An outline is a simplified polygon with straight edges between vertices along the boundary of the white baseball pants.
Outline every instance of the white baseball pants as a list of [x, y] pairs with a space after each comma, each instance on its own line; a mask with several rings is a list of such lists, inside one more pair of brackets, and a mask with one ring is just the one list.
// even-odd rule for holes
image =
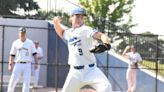
[[89, 85], [93, 87], [95, 89], [96, 89], [97, 92], [112, 92], [112, 88], [111, 85], [106, 77], [102, 72], [100, 69], [95, 66], [93, 67], [87, 67], [86, 69], [86, 67], [83, 69], [77, 70], [79, 69], [74, 69], [72, 66], [70, 69], [67, 77], [65, 83], [61, 92], [80, 92], [81, 87], [86, 86], [84, 85]]
[[22, 92], [29, 92], [30, 81], [31, 75], [31, 63], [22, 64], [20, 63], [15, 63], [11, 77], [9, 83], [7, 92], [14, 92], [15, 87], [18, 81], [19, 81], [19, 78], [22, 72], [23, 75], [23, 85]]
[[32, 74], [34, 78], [33, 84], [35, 85], [33, 86], [37, 86], [38, 84], [39, 78], [40, 66], [39, 64], [37, 69], [35, 69], [34, 63], [32, 66]]
[[127, 79], [128, 87], [128, 91], [133, 92], [135, 91], [136, 87], [136, 78], [137, 74], [136, 76], [137, 72], [137, 69], [134, 69], [128, 68], [127, 73]]

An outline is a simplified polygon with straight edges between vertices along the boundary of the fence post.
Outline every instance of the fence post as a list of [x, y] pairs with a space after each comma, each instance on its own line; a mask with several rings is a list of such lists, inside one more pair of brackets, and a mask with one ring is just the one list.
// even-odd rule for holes
[[156, 91], [157, 92], [158, 92], [158, 58], [159, 54], [158, 56], [159, 52], [158, 45], [159, 47], [158, 35], [157, 36], [157, 42], [156, 51], [157, 49], [156, 58], [156, 89], [155, 87]]
[[3, 67], [4, 61], [3, 63], [4, 59], [4, 28], [5, 28], [3, 24], [2, 29], [2, 54], [1, 59], [2, 57], [1, 66], [1, 92], [3, 92]]
[[[58, 41], [59, 41], [58, 35], [56, 33], [56, 45], [55, 43], [56, 47], [56, 50], [55, 48], [56, 54], [55, 59], [56, 57], [56, 63], [55, 61], [56, 65], [56, 83], [55, 84], [56, 88], [56, 92], [58, 92], [58, 84], [59, 72], [59, 68], [58, 70], [59, 66], [59, 54], [58, 56], [59, 53], [58, 48], [59, 50], [58, 46], [59, 47]], [[55, 28], [55, 30], [56, 30], [56, 29]]]

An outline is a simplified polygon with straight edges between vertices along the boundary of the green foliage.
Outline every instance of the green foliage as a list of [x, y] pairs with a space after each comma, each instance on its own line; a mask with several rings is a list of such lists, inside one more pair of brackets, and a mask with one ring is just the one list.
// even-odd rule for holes
[[17, 2], [17, 8], [24, 9], [24, 11], [38, 10], [40, 8], [37, 3], [38, 2], [34, 2], [33, 0], [16, 0]]
[[[124, 31], [128, 31], [129, 33], [128, 29], [136, 25], [132, 24], [132, 15], [131, 17], [130, 13], [134, 6], [133, 4], [134, 0], [79, 0], [82, 7], [86, 9], [88, 15], [86, 21], [87, 24], [100, 30], [100, 31], [104, 31], [106, 29], [110, 30], [115, 32], [119, 30]], [[127, 22], [125, 23], [120, 24], [121, 22], [125, 22], [125, 20], [123, 18], [125, 15], [128, 16]], [[123, 29], [117, 28], [117, 26], [122, 27]], [[115, 26], [112, 24], [118, 24], [119, 22], [119, 25]], [[127, 30], [123, 30], [124, 28], [125, 29]]]
[[15, 0], [1, 0], [0, 3], [0, 15], [8, 15], [13, 13], [9, 10], [16, 10], [16, 4], [17, 4]]
[[69, 22], [69, 15], [66, 13], [62, 12], [62, 10], [54, 11], [56, 10], [52, 10], [48, 12], [44, 11], [39, 11], [38, 14], [37, 14], [33, 17], [37, 17], [43, 19], [51, 20], [55, 17], [53, 16], [60, 16], [62, 19], [62, 24], [64, 24], [66, 26], [70, 27], [71, 25]]
[[155, 64], [158, 64], [158, 70], [159, 75], [161, 75], [164, 79], [164, 64], [159, 64], [158, 63], [144, 60], [144, 62], [143, 60], [141, 64], [143, 65], [154, 72], [156, 72], [157, 67], [156, 69], [156, 67], [157, 65]]
[[160, 63], [164, 63], [164, 47], [163, 43], [164, 45], [164, 40], [158, 39], [160, 38], [156, 35], [154, 35], [148, 32], [147, 32], [143, 34], [133, 35], [135, 34], [122, 34], [123, 38], [118, 45], [116, 51], [119, 51], [121, 54], [122, 52], [127, 45], [132, 44], [136, 46], [137, 50], [145, 60], [149, 60], [154, 61], [158, 59]]

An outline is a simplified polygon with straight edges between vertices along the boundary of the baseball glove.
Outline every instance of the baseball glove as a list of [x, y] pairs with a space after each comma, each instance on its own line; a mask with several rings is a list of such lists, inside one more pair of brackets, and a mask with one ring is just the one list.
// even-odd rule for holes
[[111, 49], [111, 45], [109, 44], [103, 43], [105, 44], [99, 44], [90, 50], [91, 53], [101, 53], [107, 50], [110, 50]]

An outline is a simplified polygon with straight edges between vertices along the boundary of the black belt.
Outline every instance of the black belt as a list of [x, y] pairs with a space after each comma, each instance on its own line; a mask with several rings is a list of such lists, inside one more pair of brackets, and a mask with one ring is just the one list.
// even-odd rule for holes
[[16, 62], [18, 63], [25, 64], [29, 62], [27, 62]]
[[[74, 68], [80, 70], [80, 69], [84, 69], [85, 66], [84, 65], [82, 66], [74, 66]], [[91, 67], [94, 67], [95, 64], [90, 64], [87, 66]]]

